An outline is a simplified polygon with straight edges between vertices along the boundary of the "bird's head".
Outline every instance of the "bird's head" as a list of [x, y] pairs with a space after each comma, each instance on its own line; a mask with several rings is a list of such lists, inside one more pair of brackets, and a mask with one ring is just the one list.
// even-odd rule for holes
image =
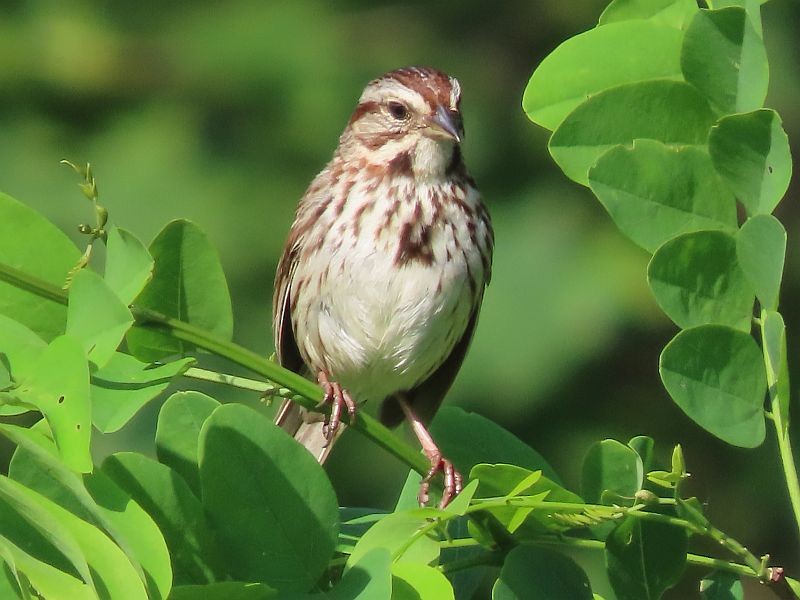
[[370, 82], [364, 90], [342, 137], [341, 150], [362, 155], [368, 163], [393, 165], [396, 172], [425, 179], [445, 176], [452, 168], [454, 160], [460, 161], [459, 145], [465, 136], [460, 109], [461, 89], [458, 80], [432, 68], [424, 67], [405, 67], [388, 73]]

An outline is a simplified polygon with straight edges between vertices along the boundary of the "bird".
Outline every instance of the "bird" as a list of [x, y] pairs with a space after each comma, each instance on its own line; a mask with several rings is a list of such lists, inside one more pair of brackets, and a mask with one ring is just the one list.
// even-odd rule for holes
[[331, 411], [327, 418], [285, 399], [275, 420], [323, 463], [345, 426], [341, 414], [346, 410], [352, 420], [365, 403], [379, 404], [378, 417], [389, 428], [407, 421], [431, 464], [418, 493], [419, 504], [427, 504], [431, 479], [441, 472], [445, 482], [440, 506], [445, 506], [462, 488], [462, 477], [449, 459], [445, 458], [426, 427], [458, 373], [474, 334], [485, 290], [491, 277], [494, 236], [490, 215], [464, 162], [461, 147], [464, 137], [459, 80], [433, 67], [414, 66], [395, 69], [367, 83], [329, 161], [312, 182], [300, 200], [277, 268], [273, 300], [273, 329], [277, 359], [283, 367], [318, 380]]

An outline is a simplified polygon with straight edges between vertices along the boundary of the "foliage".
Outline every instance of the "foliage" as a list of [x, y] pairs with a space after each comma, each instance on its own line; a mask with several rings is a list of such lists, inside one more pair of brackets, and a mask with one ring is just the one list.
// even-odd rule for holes
[[[341, 507], [322, 467], [260, 411], [193, 391], [173, 393], [160, 408], [154, 459], [135, 452], [119, 452], [94, 465], [92, 427], [104, 434], [119, 429], [177, 378], [202, 379], [315, 405], [322, 395], [314, 384], [231, 342], [232, 304], [217, 252], [200, 229], [190, 221], [172, 221], [147, 248], [135, 235], [109, 222], [91, 168], [77, 168], [96, 223], [80, 227], [89, 240], [83, 252], [42, 216], [7, 195], [0, 196], [0, 415], [30, 414], [43, 417], [30, 428], [0, 422], [0, 433], [17, 448], [6, 476], [0, 476], [0, 589], [5, 597], [84, 598], [467, 598], [489, 571], [493, 598], [599, 598], [600, 582], [570, 551], [578, 548], [603, 553], [613, 594], [620, 599], [658, 598], [683, 577], [687, 564], [707, 568], [700, 587], [705, 598], [742, 598], [740, 576], [773, 585], [783, 595], [797, 598], [797, 585], [710, 522], [700, 501], [684, 494], [687, 467], [681, 446], [675, 446], [669, 468], [657, 468], [653, 439], [603, 440], [589, 447], [582, 465], [582, 497], [565, 488], [553, 468], [531, 447], [491, 421], [455, 408], [443, 408], [432, 427], [443, 450], [468, 477], [463, 492], [446, 508], [416, 507], [412, 494], [427, 466], [419, 454], [365, 414], [350, 426], [413, 469], [392, 513]], [[797, 523], [800, 527], [800, 489], [788, 434], [789, 390], [785, 325], [777, 309], [786, 241], [783, 226], [770, 214], [785, 192], [792, 169], [787, 140], [776, 112], [762, 108], [768, 76], [758, 3], [701, 10], [686, 0], [612, 1], [596, 28], [565, 42], [536, 68], [522, 103], [531, 120], [553, 131], [549, 147], [554, 160], [572, 180], [590, 187], [624, 235], [653, 255], [646, 276], [658, 304], [681, 330], [661, 353], [660, 374], [667, 390], [684, 413], [715, 437], [747, 449], [763, 443], [768, 423], [774, 431]], [[204, 350], [256, 373], [258, 380], [199, 369]], [[688, 552], [693, 536], [713, 540], [724, 554], [714, 558]], [[105, 269], [98, 270], [94, 247], [105, 246]], [[748, 218], [739, 226], [735, 201], [740, 201]]]

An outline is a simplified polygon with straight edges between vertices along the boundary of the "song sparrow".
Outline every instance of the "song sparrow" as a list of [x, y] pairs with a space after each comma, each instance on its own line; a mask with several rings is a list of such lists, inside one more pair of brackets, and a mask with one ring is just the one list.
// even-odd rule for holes
[[485, 287], [489, 282], [494, 239], [489, 215], [463, 162], [460, 147], [464, 134], [460, 109], [461, 88], [458, 80], [430, 67], [406, 67], [388, 73], [366, 85], [331, 161], [311, 184], [299, 204], [277, 272], [274, 299], [274, 331], [278, 359], [286, 368], [316, 376], [332, 406], [330, 418], [322, 421], [287, 400], [275, 419], [323, 462], [343, 427], [339, 423], [342, 409], [354, 416], [356, 403], [381, 402], [380, 419], [388, 426], [396, 426], [406, 417], [432, 465], [420, 489], [419, 502], [427, 503], [429, 482], [436, 473], [443, 472], [445, 480], [444, 506], [461, 488], [461, 478], [450, 461], [444, 458], [425, 427], [456, 376], [474, 331]]

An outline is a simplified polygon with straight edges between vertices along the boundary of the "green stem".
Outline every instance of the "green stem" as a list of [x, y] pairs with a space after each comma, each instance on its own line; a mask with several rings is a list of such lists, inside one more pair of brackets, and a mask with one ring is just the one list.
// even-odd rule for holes
[[[322, 410], [323, 392], [314, 382], [284, 368], [264, 357], [235, 343], [219, 338], [204, 330], [182, 321], [145, 308], [132, 306], [131, 311], [135, 320], [135, 326], [157, 331], [194, 345], [231, 361], [297, 394], [294, 400], [306, 408], [314, 410]], [[363, 435], [422, 475], [428, 472], [430, 465], [421, 453], [403, 441], [373, 417], [361, 411], [354, 423], [348, 423], [352, 429]], [[49, 300], [66, 305], [68, 301], [68, 293], [56, 286], [8, 265], [0, 263], [0, 280]], [[348, 416], [344, 413], [343, 420], [348, 422]]]
[[205, 369], [194, 367], [190, 367], [181, 375], [184, 377], [204, 381], [221, 384], [245, 390], [258, 392], [265, 395], [274, 396], [290, 399], [299, 399], [300, 397], [291, 390], [266, 381], [256, 380]]
[[[768, 414], [772, 422], [777, 440], [780, 458], [798, 534], [800, 534], [800, 484], [789, 432], [788, 409], [790, 398], [781, 396], [789, 393], [788, 370], [785, 363], [785, 327], [780, 313], [771, 313], [762, 308], [760, 323], [762, 349], [770, 399], [770, 409]], [[768, 319], [772, 322], [778, 322], [783, 329], [782, 347], [777, 358], [778, 364], [773, 364], [774, 357], [770, 355], [766, 331], [764, 326]]]

